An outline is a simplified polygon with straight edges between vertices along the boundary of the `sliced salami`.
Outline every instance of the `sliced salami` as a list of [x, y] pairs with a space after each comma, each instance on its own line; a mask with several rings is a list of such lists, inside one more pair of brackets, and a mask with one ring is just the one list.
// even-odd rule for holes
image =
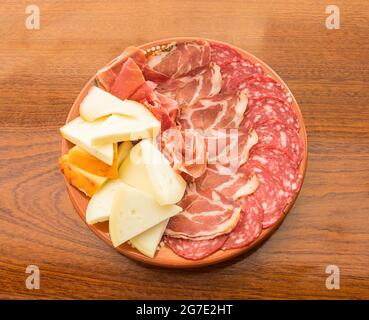
[[178, 255], [186, 259], [194, 260], [198, 260], [206, 257], [210, 255], [215, 252], [222, 247], [228, 237], [225, 234], [224, 236], [220, 236], [213, 239], [207, 240], [191, 240], [183, 239], [168, 237], [168, 236], [164, 238], [164, 242]]
[[292, 161], [295, 167], [299, 165], [302, 159], [303, 155], [303, 149], [301, 140], [299, 135], [297, 131], [293, 129], [287, 127], [279, 123], [272, 124], [266, 125], [254, 128], [258, 136], [259, 140], [258, 144], [255, 147], [255, 149], [264, 148], [268, 148], [277, 149], [286, 154]]
[[286, 101], [277, 98], [269, 97], [261, 97], [257, 98], [249, 99], [247, 113], [245, 118], [246, 120], [242, 122], [248, 127], [254, 128], [254, 127], [266, 124], [275, 123], [280, 123], [295, 129], [298, 131], [300, 127], [297, 116], [296, 115], [290, 106]]
[[244, 59], [240, 61], [235, 61], [227, 64], [221, 67], [222, 79], [223, 80], [222, 87], [222, 92], [227, 93], [231, 93], [240, 90], [242, 84], [249, 78], [255, 74], [263, 74], [263, 71], [260, 65], [252, 63], [251, 61]]
[[248, 245], [258, 238], [262, 230], [263, 222], [263, 209], [259, 205], [254, 195], [246, 197], [243, 200], [241, 215], [240, 219], [235, 229], [229, 234], [227, 239], [222, 248], [224, 250], [244, 247]]
[[285, 191], [278, 181], [262, 166], [254, 166], [254, 163], [246, 163], [250, 168], [257, 176], [259, 180], [259, 186], [253, 195], [257, 202], [259, 207], [263, 209], [263, 228], [267, 228], [271, 226], [277, 222], [282, 215], [284, 209], [288, 203], [288, 199], [289, 193]]
[[249, 78], [240, 86], [240, 90], [246, 89], [246, 91], [248, 98], [269, 97], [274, 97], [288, 102], [292, 102], [292, 98], [290, 92], [284, 90], [281, 84], [277, 83], [274, 79], [269, 76], [259, 74], [255, 74]]
[[241, 61], [242, 59], [241, 55], [238, 52], [226, 45], [211, 43], [210, 48], [211, 46], [211, 61], [222, 67], [223, 66], [227, 64], [232, 62]]

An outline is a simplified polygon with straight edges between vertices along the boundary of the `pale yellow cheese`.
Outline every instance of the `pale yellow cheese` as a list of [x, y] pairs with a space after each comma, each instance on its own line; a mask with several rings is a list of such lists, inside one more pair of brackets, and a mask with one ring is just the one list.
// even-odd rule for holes
[[160, 122], [151, 114], [147, 117], [134, 118], [120, 115], [112, 115], [104, 121], [104, 123], [96, 130], [95, 135], [91, 139], [92, 143], [96, 145], [107, 144], [123, 141], [131, 141], [156, 136], [160, 131]]
[[161, 205], [174, 204], [179, 202], [183, 197], [186, 187], [186, 181], [171, 167], [169, 162], [155, 146], [150, 141], [145, 139], [140, 142], [133, 147], [129, 155], [125, 160], [119, 169], [119, 176], [124, 182], [149, 194]]
[[122, 184], [118, 186], [114, 197], [112, 209], [109, 221], [109, 231], [112, 242], [115, 248], [120, 245], [158, 224], [163, 221], [168, 219], [183, 210], [179, 206], [173, 205], [160, 206], [151, 196], [139, 190], [122, 183]]
[[115, 180], [109, 180], [98, 192], [93, 195], [88, 204], [86, 212], [86, 220], [88, 224], [94, 224], [98, 222], [108, 221], [112, 211], [114, 197], [118, 186], [122, 183], [117, 179]]
[[63, 137], [67, 140], [80, 147], [84, 149], [92, 155], [101, 160], [109, 165], [113, 165], [114, 152], [113, 143], [109, 143], [103, 144], [93, 145], [91, 139], [96, 133], [99, 129], [105, 120], [105, 119], [98, 120], [93, 122], [88, 122], [84, 120], [80, 117], [78, 117], [62, 127], [60, 131]]
[[103, 90], [93, 85], [83, 100], [80, 105], [80, 116], [88, 121], [93, 121], [102, 117], [107, 116], [113, 114], [118, 114], [136, 118], [138, 119], [147, 117], [151, 115], [151, 112], [143, 105], [135, 101], [129, 100], [122, 100]]
[[153, 258], [167, 226], [169, 219], [167, 219], [135, 237], [130, 240], [131, 245], [146, 256]]

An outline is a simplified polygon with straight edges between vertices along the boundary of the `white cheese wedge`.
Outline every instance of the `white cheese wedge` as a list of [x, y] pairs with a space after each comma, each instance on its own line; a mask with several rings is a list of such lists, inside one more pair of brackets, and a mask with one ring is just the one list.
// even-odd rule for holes
[[114, 197], [117, 189], [121, 182], [121, 181], [117, 179], [115, 180], [109, 180], [98, 192], [93, 195], [88, 204], [86, 212], [86, 220], [88, 224], [93, 224], [109, 220], [110, 215], [112, 210]]
[[145, 255], [149, 257], [153, 258], [156, 252], [156, 250], [161, 240], [167, 226], [169, 219], [167, 219], [135, 237], [130, 240], [131, 245], [136, 249]]
[[[108, 180], [99, 191], [92, 196], [88, 204], [86, 212], [86, 220], [88, 224], [93, 224], [109, 220], [113, 203], [114, 196], [116, 191], [117, 187], [121, 182], [120, 180]], [[118, 148], [118, 166], [122, 163], [125, 157], [129, 154], [129, 150], [130, 150], [133, 144], [129, 141], [120, 144]]]
[[113, 143], [101, 144], [97, 145], [93, 145], [91, 141], [91, 137], [94, 136], [104, 122], [104, 119], [92, 122], [88, 122], [84, 120], [80, 117], [78, 117], [65, 125], [60, 129], [62, 136], [67, 140], [80, 147], [84, 149], [91, 154], [109, 165], [112, 165], [113, 161], [114, 154]]
[[186, 187], [186, 182], [170, 165], [169, 161], [164, 156], [150, 141], [145, 139], [135, 145], [119, 169], [119, 177], [126, 183], [149, 194], [161, 205], [174, 204], [179, 202], [183, 197]]
[[122, 183], [122, 184], [118, 186], [114, 196], [113, 204], [109, 222], [109, 233], [114, 247], [118, 246], [151, 228], [161, 222], [170, 218], [183, 210], [179, 206], [173, 205], [161, 206], [149, 195], [139, 190]]
[[100, 118], [113, 114], [118, 114], [127, 116], [139, 119], [151, 116], [151, 112], [142, 104], [135, 101], [129, 100], [122, 100], [103, 90], [93, 85], [83, 100], [80, 105], [80, 116], [84, 119], [88, 121], [93, 121]]
[[107, 119], [104, 122], [96, 131], [94, 135], [91, 140], [93, 144], [97, 145], [105, 144], [109, 144], [122, 141], [136, 140], [156, 136], [160, 131], [160, 123], [150, 112], [150, 116], [146, 117], [135, 118], [119, 115], [112, 115]]

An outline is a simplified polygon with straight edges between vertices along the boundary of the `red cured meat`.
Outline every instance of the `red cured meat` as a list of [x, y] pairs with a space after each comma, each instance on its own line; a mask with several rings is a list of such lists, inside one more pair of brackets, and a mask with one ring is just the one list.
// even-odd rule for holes
[[227, 93], [232, 93], [240, 90], [242, 87], [241, 85], [249, 78], [255, 74], [263, 74], [263, 71], [260, 65], [252, 63], [251, 61], [245, 59], [238, 61], [232, 62], [222, 66], [221, 70], [223, 83], [222, 84], [222, 92]]
[[256, 200], [255, 196], [251, 195], [243, 199], [241, 215], [240, 219], [235, 229], [229, 234], [227, 239], [222, 248], [224, 250], [244, 247], [248, 245], [258, 238], [262, 230], [263, 222], [263, 211]]
[[205, 41], [192, 41], [188, 42], [176, 43], [169, 52], [163, 52], [160, 54], [152, 55], [148, 60], [148, 67], [160, 74], [170, 78], [177, 78], [187, 74], [192, 71], [207, 65], [210, 61], [210, 45]]
[[300, 127], [297, 117], [290, 105], [283, 100], [271, 97], [259, 97], [261, 98], [250, 99], [249, 101], [247, 113], [245, 119], [246, 120], [242, 122], [244, 126], [253, 128], [265, 124], [276, 123], [280, 123], [287, 126], [295, 129], [298, 131]]
[[234, 62], [242, 60], [242, 57], [238, 52], [226, 45], [216, 43], [212, 43], [210, 44], [211, 50], [211, 61], [222, 67], [222, 66], [232, 62]]
[[129, 57], [134, 60], [137, 65], [141, 67], [145, 64], [146, 60], [145, 53], [144, 51], [135, 47], [131, 46], [124, 50], [122, 54], [115, 59], [108, 65], [97, 72], [97, 78], [102, 87], [107, 91], [110, 92], [115, 80], [122, 69], [122, 65], [126, 62]]
[[265, 125], [258, 127], [256, 127], [255, 130], [258, 136], [259, 141], [255, 149], [264, 148], [270, 148], [279, 150], [288, 156], [296, 167], [299, 165], [303, 157], [303, 146], [299, 135], [297, 131], [293, 129], [287, 127], [279, 123]]
[[187, 188], [185, 196], [178, 205], [184, 210], [170, 219], [165, 234], [177, 238], [202, 240], [207, 239], [212, 239], [220, 235], [226, 234], [233, 230], [239, 220], [240, 214], [240, 210], [237, 204], [212, 190], [203, 191], [197, 190], [195, 184], [190, 184]]
[[116, 78], [111, 88], [111, 93], [117, 97], [123, 100], [127, 98], [133, 94], [137, 89], [145, 83], [145, 80], [141, 71], [139, 67], [132, 58], [128, 58], [126, 62], [124, 63], [120, 72]]
[[154, 89], [156, 88], [157, 84], [151, 81], [145, 81], [145, 83], [140, 86], [129, 98], [131, 100], [138, 101], [136, 102], [141, 102], [147, 100], [151, 100], [154, 93]]
[[249, 161], [258, 163], [258, 165], [263, 167], [280, 182], [280, 185], [290, 194], [288, 198], [292, 199], [300, 188], [302, 180], [302, 176], [293, 162], [283, 153], [276, 149], [266, 149], [261, 148], [253, 150]]
[[274, 178], [264, 167], [260, 166], [255, 166], [254, 163], [247, 163], [246, 166], [256, 174], [259, 180], [259, 186], [253, 195], [258, 203], [259, 208], [262, 208], [263, 212], [263, 228], [267, 228], [271, 226], [277, 222], [282, 215], [283, 211], [287, 204], [290, 194], [280, 185], [279, 181]]
[[191, 240], [168, 237], [168, 236], [164, 237], [164, 242], [178, 255], [186, 259], [195, 260], [202, 259], [210, 255], [220, 249], [223, 245], [227, 238], [227, 236], [223, 235], [213, 239], [205, 240], [196, 240], [198, 241]]
[[238, 94], [227, 95], [223, 94], [219, 94], [213, 97], [202, 99], [193, 105], [187, 105], [183, 106], [179, 120], [183, 128], [190, 129], [200, 128], [204, 130], [209, 129], [238, 128], [243, 119], [247, 106], [248, 101], [246, 96], [241, 92]]
[[260, 74], [255, 74], [249, 78], [242, 84], [241, 83], [240, 89], [242, 90], [246, 89], [245, 91], [247, 94], [248, 98], [270, 97], [274, 97], [283, 101], [292, 102], [292, 98], [290, 93], [283, 88], [281, 84], [277, 83], [274, 79], [269, 76], [265, 76]]
[[176, 79], [171, 79], [163, 83], [160, 83], [158, 87], [158, 91], [169, 97], [174, 99], [181, 105], [190, 105], [194, 104], [201, 99], [214, 96], [220, 92], [222, 79], [219, 67], [214, 64], [212, 64], [197, 70], [195, 73]]

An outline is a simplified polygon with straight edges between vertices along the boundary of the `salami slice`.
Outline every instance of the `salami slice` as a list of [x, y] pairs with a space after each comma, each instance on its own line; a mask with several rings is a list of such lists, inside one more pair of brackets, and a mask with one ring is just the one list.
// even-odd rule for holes
[[242, 59], [241, 55], [238, 52], [226, 45], [214, 43], [211, 43], [210, 48], [211, 46], [211, 61], [222, 67], [223, 66], [227, 64], [232, 62], [241, 61]]
[[244, 122], [247, 127], [251, 127], [253, 128], [264, 124], [275, 123], [280, 123], [292, 128], [296, 129], [298, 131], [300, 127], [297, 116], [296, 115], [290, 106], [286, 101], [277, 98], [269, 97], [260, 97], [258, 98], [254, 98], [249, 100], [247, 113]]
[[170, 237], [166, 236], [163, 241], [178, 255], [186, 259], [194, 260], [198, 260], [206, 257], [210, 255], [222, 247], [228, 236], [224, 235], [210, 240], [191, 240], [175, 238]]
[[249, 78], [240, 86], [240, 90], [246, 89], [246, 92], [249, 99], [253, 98], [264, 97], [274, 97], [290, 103], [292, 102], [292, 98], [290, 93], [283, 88], [281, 84], [277, 83], [274, 79], [269, 76], [259, 74], [255, 74]]
[[303, 148], [301, 140], [299, 135], [296, 130], [287, 127], [278, 123], [266, 125], [256, 127], [255, 130], [258, 136], [259, 140], [258, 144], [254, 147], [255, 149], [264, 148], [268, 148], [277, 149], [286, 154], [292, 161], [295, 167], [299, 165], [302, 159], [303, 155]]
[[227, 64], [221, 67], [222, 78], [223, 82], [222, 87], [222, 92], [231, 93], [240, 90], [241, 85], [249, 78], [255, 74], [263, 74], [263, 71], [260, 65], [252, 63], [251, 61], [244, 59], [240, 61], [235, 61]]
[[259, 186], [253, 195], [257, 202], [259, 207], [263, 209], [263, 223], [262, 221], [263, 228], [267, 228], [271, 226], [277, 222], [282, 215], [283, 211], [287, 204], [289, 195], [280, 184], [264, 167], [255, 165], [255, 164], [251, 162], [247, 164], [250, 168], [257, 176], [259, 180]]
[[264, 149], [260, 148], [253, 151], [250, 157], [250, 163], [255, 162], [264, 168], [280, 182], [280, 184], [289, 194], [288, 198], [291, 200], [300, 188], [302, 180], [302, 176], [294, 164], [285, 154], [280, 151], [276, 149]]
[[255, 196], [251, 195], [252, 196], [245, 197], [243, 201], [241, 215], [240, 219], [234, 230], [230, 233], [227, 239], [222, 248], [224, 250], [244, 247], [248, 245], [258, 238], [262, 230], [263, 218], [263, 209], [261, 208], [256, 200]]

